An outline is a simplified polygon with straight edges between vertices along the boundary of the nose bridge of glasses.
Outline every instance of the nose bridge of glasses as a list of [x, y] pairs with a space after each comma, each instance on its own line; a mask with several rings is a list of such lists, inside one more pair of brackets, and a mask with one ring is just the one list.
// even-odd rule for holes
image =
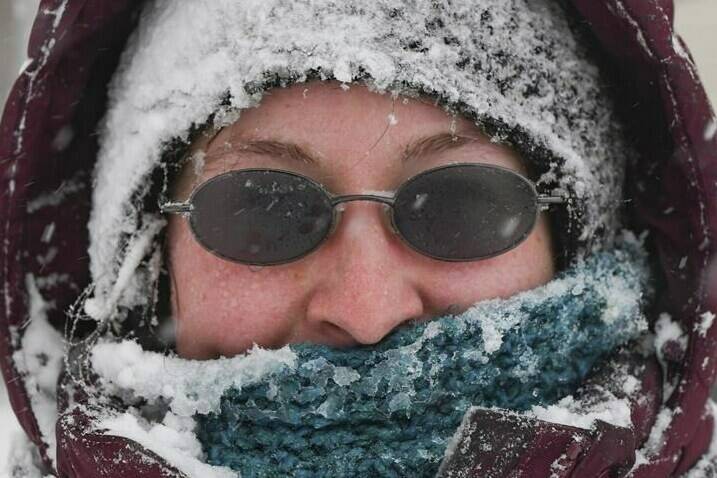
[[378, 202], [389, 206], [393, 206], [395, 201], [393, 197], [384, 196], [367, 194], [354, 194], [350, 195], [346, 195], [333, 197], [331, 201], [332, 206], [336, 206], [344, 203], [356, 201], [369, 201]]
[[352, 194], [350, 195], [336, 196], [331, 198], [331, 203], [333, 207], [333, 214], [334, 218], [332, 222], [332, 226], [330, 234], [334, 233], [340, 221], [340, 217], [343, 212], [343, 207], [336, 207], [350, 202], [359, 201], [363, 201], [376, 202], [388, 207], [384, 210], [387, 214], [386, 224], [393, 233], [398, 233], [393, 223], [392, 215], [395, 198], [390, 196], [386, 196], [369, 194]]

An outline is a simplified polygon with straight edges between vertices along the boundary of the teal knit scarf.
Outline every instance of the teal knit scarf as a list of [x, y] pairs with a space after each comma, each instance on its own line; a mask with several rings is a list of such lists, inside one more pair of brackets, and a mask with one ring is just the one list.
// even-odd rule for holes
[[648, 328], [641, 311], [649, 285], [645, 253], [634, 240], [623, 241], [617, 249], [594, 254], [590, 259], [566, 271], [544, 286], [508, 298], [484, 301], [465, 312], [399, 328], [378, 344], [340, 350], [310, 343], [290, 346], [299, 358], [295, 367], [286, 366], [243, 389], [231, 388], [223, 394], [219, 412], [197, 416], [197, 435], [211, 464], [227, 466], [240, 472], [243, 478], [266, 477], [342, 477], [347, 476], [434, 477], [449, 441], [470, 405], [492, 406], [516, 410], [550, 404], [575, 391], [595, 362], [616, 347], [644, 332]]

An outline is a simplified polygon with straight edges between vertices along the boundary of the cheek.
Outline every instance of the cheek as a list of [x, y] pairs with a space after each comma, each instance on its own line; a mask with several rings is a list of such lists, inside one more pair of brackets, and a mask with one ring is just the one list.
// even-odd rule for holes
[[546, 217], [542, 214], [535, 228], [528, 238], [515, 248], [503, 254], [492, 258], [474, 262], [437, 265], [435, 270], [430, 274], [434, 279], [429, 286], [434, 292], [439, 309], [454, 306], [464, 309], [479, 301], [492, 298], [507, 298], [519, 292], [537, 287], [550, 281], [555, 276], [555, 263], [550, 232]]
[[294, 325], [291, 317], [299, 316], [295, 310], [300, 301], [300, 281], [296, 281], [296, 274], [277, 273], [267, 274], [265, 270], [253, 270], [246, 266], [229, 262], [213, 255], [205, 250], [195, 241], [184, 219], [172, 220], [168, 229], [169, 267], [172, 279], [172, 314], [175, 321], [178, 353], [184, 357], [202, 359], [220, 356], [231, 356], [244, 351], [256, 343], [265, 347], [281, 345], [287, 336], [291, 334]]

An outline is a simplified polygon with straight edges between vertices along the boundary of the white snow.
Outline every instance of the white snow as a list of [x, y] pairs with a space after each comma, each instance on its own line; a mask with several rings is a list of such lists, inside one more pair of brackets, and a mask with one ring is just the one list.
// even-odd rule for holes
[[9, 472], [6, 468], [10, 461], [10, 454], [16, 455], [15, 443], [19, 438], [24, 437], [24, 433], [21, 428], [10, 405], [4, 383], [0, 387], [0, 478], [7, 478], [4, 473]]
[[673, 321], [670, 315], [666, 313], [661, 313], [658, 318], [655, 324], [655, 347], [659, 354], [661, 354], [661, 350], [665, 343], [672, 341], [677, 341], [683, 349], [686, 348], [687, 342], [687, 338], [683, 331], [679, 322]]
[[679, 40], [676, 34], [673, 34], [671, 38], [672, 47], [676, 54], [689, 63], [693, 66], [694, 65], [690, 57], [685, 50]]
[[700, 321], [695, 323], [695, 329], [701, 337], [705, 337], [707, 333], [712, 326], [716, 315], [708, 310], [700, 315]]
[[[150, 250], [153, 239], [165, 223], [164, 219], [150, 218], [145, 221], [146, 226], [134, 236], [127, 248], [125, 259], [117, 274], [116, 279], [104, 302], [100, 302], [96, 299], [91, 299], [85, 302], [85, 313], [99, 322], [109, 319], [121, 299], [129, 297], [126, 293], [126, 287], [134, 278], [135, 271]], [[147, 299], [146, 295], [140, 294], [141, 299]], [[128, 291], [136, 293], [137, 289]]]
[[[627, 282], [624, 277], [614, 276], [609, 284], [599, 284], [599, 287], [603, 287], [605, 296], [611, 291], [613, 292], [612, 299], [603, 313], [602, 319], [605, 323], [610, 324], [614, 323], [627, 310], [638, 310], [641, 298], [629, 293], [621, 293], [617, 291], [625, 291], [629, 290]], [[647, 324], [645, 321], [644, 325], [646, 329]]]
[[665, 401], [670, 397], [677, 384], [668, 380], [666, 375], [667, 365], [663, 351], [663, 346], [669, 342], [675, 342], [679, 346], [681, 350], [686, 350], [688, 338], [682, 329], [681, 325], [677, 322], [672, 320], [671, 316], [666, 313], [661, 313], [655, 323], [655, 329], [654, 345], [659, 363], [660, 362], [663, 373], [663, 396]]
[[[699, 251], [703, 251], [707, 249], [709, 247], [710, 243], [709, 235], [706, 235], [702, 242], [699, 244], [698, 249]], [[704, 205], [700, 205], [702, 206], [703, 209], [704, 207]]]
[[69, 146], [71, 142], [74, 137], [74, 131], [70, 125], [60, 128], [60, 129], [53, 140], [52, 143], [53, 150], [59, 152], [63, 151]]
[[[619, 427], [631, 427], [630, 408], [628, 400], [615, 398], [592, 404], [581, 403], [570, 395], [553, 405], [545, 407], [534, 405], [530, 411], [520, 413], [497, 409], [493, 409], [502, 413], [509, 413], [518, 416], [525, 416], [552, 423], [565, 425], [588, 430], [593, 428], [597, 419]], [[444, 457], [451, 457], [459, 445], [463, 454], [467, 453], [470, 443], [469, 437], [475, 430], [476, 425], [471, 419], [473, 414], [483, 407], [471, 407], [464, 415], [461, 424], [448, 443]], [[554, 465], [559, 466], [559, 461]], [[439, 470], [438, 476], [442, 475]]]
[[29, 214], [48, 206], [58, 206], [67, 196], [72, 194], [81, 190], [83, 186], [82, 182], [78, 179], [74, 179], [72, 180], [64, 181], [56, 190], [50, 193], [36, 197], [27, 203], [26, 209]]
[[[168, 402], [171, 411], [166, 414], [162, 423], [149, 422], [142, 417], [138, 410], [131, 408], [126, 412], [105, 417], [96, 424], [99, 429], [105, 429], [106, 434], [128, 438], [153, 451], [192, 478], [238, 478], [238, 474], [227, 468], [210, 466], [204, 463], [201, 445], [193, 431], [194, 425], [193, 415], [199, 413], [204, 414], [218, 410], [221, 396], [228, 386], [239, 388], [255, 382], [267, 374], [284, 367], [294, 367], [297, 358], [288, 346], [278, 350], [267, 350], [256, 346], [242, 356], [203, 361], [188, 360], [145, 351], [135, 342], [126, 341], [118, 343], [99, 343], [92, 349], [91, 362], [107, 392], [127, 397], [127, 392], [155, 403], [160, 398]], [[337, 382], [350, 383], [356, 379], [356, 372], [348, 368], [336, 371], [334, 378]]]
[[196, 178], [201, 177], [205, 166], [205, 157], [206, 155], [204, 151], [198, 151], [192, 155], [191, 160], [193, 164], [193, 170]]
[[357, 371], [352, 368], [348, 367], [334, 367], [334, 374], [332, 378], [335, 383], [341, 386], [346, 386], [360, 379], [360, 375]]
[[55, 227], [55, 223], [53, 222], [49, 224], [43, 229], [43, 231], [41, 237], [41, 242], [48, 243], [51, 241], [53, 234], [54, 236]]
[[491, 354], [499, 350], [503, 342], [503, 336], [506, 330], [510, 328], [514, 324], [510, 324], [507, 328], [504, 323], [497, 323], [493, 320], [489, 320], [484, 316], [480, 316], [478, 320], [481, 329], [484, 346], [486, 353]]
[[[619, 0], [613, 3], [617, 8], [617, 14], [621, 17], [629, 22], [632, 26], [637, 39], [644, 52], [648, 55], [649, 58], [654, 58], [654, 54], [648, 45], [643, 32], [639, 24], [626, 9], [621, 0]], [[612, 3], [608, 3], [608, 9], [614, 13], [616, 13]]]
[[[8, 451], [0, 462], [0, 478], [55, 478], [51, 476], [43, 474], [37, 465], [38, 461], [35, 445], [31, 442], [23, 432], [12, 433], [7, 435], [7, 443], [2, 444]], [[7, 462], [4, 461], [7, 457]]]
[[627, 375], [623, 384], [623, 391], [627, 396], [632, 396], [640, 390], [640, 381], [635, 377], [631, 375]]
[[64, 0], [55, 10], [51, 10], [47, 9], [43, 10], [45, 14], [49, 15], [54, 16], [53, 25], [53, 29], [57, 28], [65, 12], [69, 0]]
[[[130, 341], [117, 343], [100, 343], [93, 348], [91, 359], [93, 367], [108, 390], [117, 392], [125, 390], [152, 401], [162, 397], [170, 401], [170, 409], [179, 416], [189, 417], [197, 413], [206, 414], [218, 410], [221, 395], [227, 387], [240, 388], [255, 382], [267, 374], [284, 367], [295, 367], [296, 355], [288, 346], [277, 350], [268, 350], [255, 346], [244, 355], [228, 358], [201, 361], [187, 360], [174, 356], [170, 357], [157, 353], [144, 351], [137, 343]], [[347, 372], [345, 379], [350, 380], [350, 371]]]
[[54, 462], [56, 445], [55, 430], [55, 424], [57, 416], [56, 393], [56, 386], [64, 358], [64, 338], [47, 322], [47, 309], [52, 306], [44, 300], [38, 289], [33, 275], [26, 274], [26, 285], [29, 296], [29, 319], [24, 331], [15, 331], [14, 335], [21, 335], [21, 347], [13, 355], [13, 359], [19, 372], [23, 375], [26, 389], [30, 398], [33, 411], [44, 440], [49, 446], [48, 455]]
[[595, 420], [600, 420], [621, 427], [630, 427], [631, 423], [629, 402], [625, 399], [602, 400], [594, 404], [586, 406], [569, 395], [563, 398], [556, 404], [545, 407], [541, 406], [533, 406], [529, 414], [541, 420], [590, 430], [594, 425]]
[[673, 419], [674, 411], [668, 408], [661, 409], [651, 430], [647, 441], [640, 451], [648, 458], [657, 454], [658, 454], [664, 444], [665, 438], [665, 433]]
[[460, 450], [462, 454], [466, 454], [470, 447], [471, 441], [470, 436], [475, 430], [476, 425], [471, 419], [473, 415], [481, 407], [470, 407], [463, 416], [461, 423], [447, 444], [444, 454], [444, 459], [441, 466], [438, 471], [437, 476], [442, 476], [443, 466], [448, 462], [447, 458], [451, 457], [455, 452], [458, 446], [462, 446]]
[[132, 440], [160, 456], [190, 478], [239, 478], [239, 474], [227, 468], [212, 466], [203, 462], [203, 455], [201, 445], [193, 432], [193, 420], [182, 422], [169, 413], [165, 419], [165, 423], [159, 424], [148, 424], [130, 411], [119, 415], [107, 418], [98, 423], [98, 427], [106, 430], [106, 435], [121, 436]]
[[22, 64], [18, 72], [18, 75], [23, 74], [28, 67], [32, 64], [33, 60], [29, 58], [26, 58], [22, 63]]

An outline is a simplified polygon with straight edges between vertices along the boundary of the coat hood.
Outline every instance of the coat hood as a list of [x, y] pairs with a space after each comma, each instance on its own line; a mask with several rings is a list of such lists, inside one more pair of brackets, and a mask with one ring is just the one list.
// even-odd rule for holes
[[[654, 310], [668, 315], [650, 318], [662, 338], [655, 357], [645, 357], [621, 350], [582, 386], [582, 401], [599, 400], [606, 389], [620, 395], [620, 386], [611, 391], [609, 378], [626, 371], [638, 378], [643, 393], [631, 403], [632, 427], [615, 427], [600, 421], [591, 431], [481, 408], [466, 416], [461, 434], [466, 444], [443, 467], [444, 476], [625, 476], [648, 477], [676, 476], [691, 470], [709, 477], [717, 468], [705, 455], [712, 438], [714, 418], [708, 399], [715, 372], [717, 330], [711, 326], [717, 306], [717, 269], [715, 239], [717, 227], [717, 123], [685, 45], [673, 30], [673, 2], [665, 0], [572, 0], [574, 6], [592, 30], [603, 51], [611, 59], [613, 81], [622, 86], [619, 97], [640, 156], [627, 178], [630, 213], [638, 225], [647, 229], [664, 278], [664, 292]], [[129, 35], [134, 30], [142, 3], [123, 0], [43, 0], [31, 36], [27, 61], [9, 97], [0, 126], [0, 164], [5, 201], [0, 202], [2, 289], [0, 296], [0, 362], [15, 414], [37, 451], [38, 460], [45, 472], [65, 477], [122, 476], [183, 476], [176, 468], [135, 441], [94, 431], [89, 408], [68, 407], [68, 403], [99, 404], [90, 398], [93, 390], [80, 390], [58, 383], [65, 352], [60, 331], [71, 324], [70, 337], [83, 337], [92, 326], [67, 322], [68, 310], [89, 291], [88, 227], [92, 190], [91, 172], [97, 157], [97, 124], [106, 111], [107, 89]], [[495, 452], [510, 443], [510, 453]], [[477, 445], [489, 442], [495, 451]]]

